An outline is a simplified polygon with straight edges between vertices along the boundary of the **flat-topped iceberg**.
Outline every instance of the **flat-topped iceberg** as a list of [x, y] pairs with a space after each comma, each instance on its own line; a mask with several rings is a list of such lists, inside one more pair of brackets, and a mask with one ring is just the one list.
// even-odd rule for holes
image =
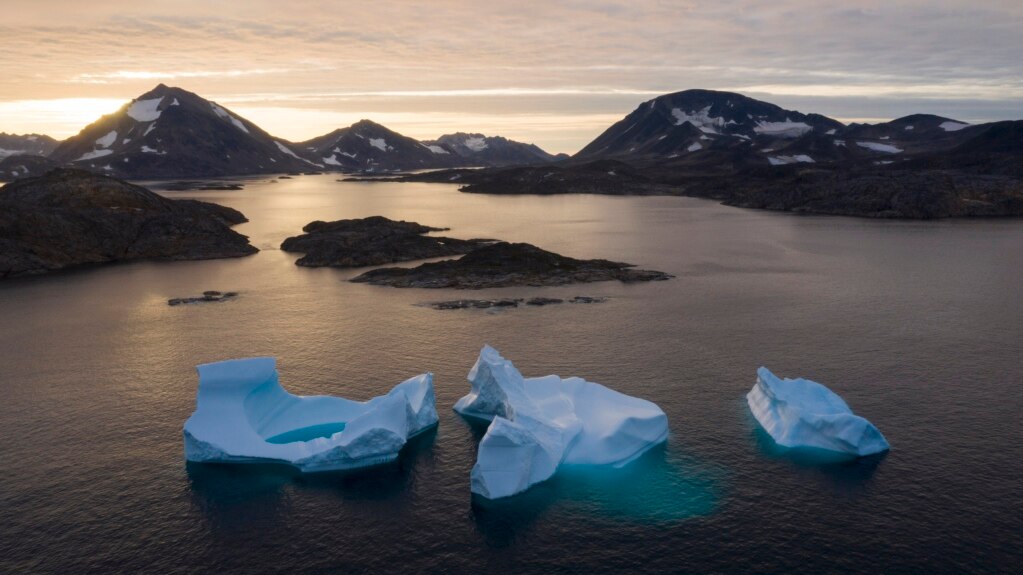
[[516, 494], [551, 477], [560, 464], [623, 466], [666, 439], [668, 434], [667, 417], [659, 407], [651, 402], [623, 394], [577, 377], [561, 378], [555, 375], [525, 379], [513, 365], [490, 346], [484, 346], [468, 376], [472, 391], [455, 403], [454, 410], [463, 415], [492, 421], [480, 444], [477, 461], [471, 472], [471, 491], [491, 500]]
[[288, 464], [306, 472], [351, 469], [393, 461], [409, 438], [438, 424], [431, 373], [421, 374], [395, 386], [388, 394], [363, 402], [328, 396], [297, 396], [289, 393], [280, 386], [274, 358], [260, 357], [217, 362], [197, 366], [199, 381], [196, 410], [184, 425], [184, 447], [186, 460], [200, 462], [274, 463]]
[[842, 398], [821, 384], [807, 379], [780, 379], [764, 367], [760, 367], [756, 384], [747, 395], [748, 404], [756, 419], [778, 445], [791, 448], [815, 448], [861, 456], [865, 456], [883, 452], [889, 449], [889, 444], [877, 428], [865, 419], [854, 414]]

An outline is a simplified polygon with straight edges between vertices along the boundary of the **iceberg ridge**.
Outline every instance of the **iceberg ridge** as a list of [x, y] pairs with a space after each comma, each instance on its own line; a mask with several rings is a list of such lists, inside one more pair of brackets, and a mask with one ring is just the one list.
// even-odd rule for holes
[[747, 402], [755, 418], [779, 446], [793, 448], [816, 448], [859, 456], [866, 456], [889, 450], [889, 444], [879, 430], [867, 420], [854, 414], [843, 399], [823, 385], [807, 379], [780, 379], [764, 367], [760, 367], [756, 384], [747, 395]]
[[472, 389], [454, 405], [455, 411], [463, 415], [492, 421], [480, 444], [477, 461], [471, 472], [471, 491], [491, 500], [516, 494], [551, 477], [561, 464], [622, 466], [668, 438], [667, 416], [652, 402], [626, 395], [578, 377], [562, 378], [555, 375], [525, 379], [514, 365], [489, 346], [484, 346], [476, 363], [467, 375]]
[[[304, 472], [352, 469], [393, 461], [409, 438], [438, 424], [431, 373], [420, 374], [397, 385], [388, 394], [363, 402], [330, 396], [298, 396], [289, 393], [279, 384], [275, 358], [260, 357], [224, 361], [197, 366], [199, 381], [196, 409], [186, 422], [183, 429], [185, 458], [191, 462], [278, 463], [291, 465]], [[291, 442], [281, 438], [297, 438]]]

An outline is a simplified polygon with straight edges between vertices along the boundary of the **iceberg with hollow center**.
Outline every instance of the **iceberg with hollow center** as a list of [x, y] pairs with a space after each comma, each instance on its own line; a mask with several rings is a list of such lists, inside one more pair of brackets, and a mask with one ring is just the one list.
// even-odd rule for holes
[[823, 385], [807, 379], [780, 379], [764, 367], [760, 367], [756, 384], [747, 395], [749, 407], [757, 420], [778, 445], [791, 448], [816, 448], [859, 456], [866, 456], [889, 450], [889, 444], [879, 430], [867, 420], [854, 414], [843, 399]]
[[666, 440], [668, 435], [667, 417], [655, 403], [616, 392], [602, 385], [576, 377], [564, 378], [554, 375], [525, 379], [513, 364], [490, 346], [484, 346], [476, 363], [467, 375], [472, 389], [454, 405], [454, 410], [463, 415], [492, 421], [479, 446], [478, 459], [471, 472], [471, 491], [490, 500], [511, 496], [551, 477], [561, 464], [622, 466], [638, 457], [652, 447]]
[[259, 357], [216, 362], [197, 366], [199, 381], [196, 409], [184, 425], [184, 452], [187, 460], [198, 462], [279, 463], [291, 465], [304, 472], [352, 469], [393, 461], [409, 438], [434, 426], [438, 421], [431, 373], [424, 373], [398, 384], [388, 394], [363, 402], [329, 396], [298, 396], [289, 393], [279, 385], [275, 358]]

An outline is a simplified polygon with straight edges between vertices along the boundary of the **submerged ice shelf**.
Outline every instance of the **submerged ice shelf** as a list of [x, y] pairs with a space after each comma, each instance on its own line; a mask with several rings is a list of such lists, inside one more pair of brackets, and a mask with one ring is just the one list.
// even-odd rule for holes
[[462, 415], [492, 421], [480, 444], [477, 461], [471, 472], [471, 488], [474, 493], [489, 499], [511, 496], [551, 477], [560, 464], [621, 466], [633, 460], [652, 447], [666, 440], [668, 433], [667, 417], [658, 406], [648, 401], [626, 395], [577, 377], [561, 378], [555, 375], [525, 379], [513, 364], [490, 346], [484, 346], [476, 363], [468, 375], [472, 390], [455, 404], [454, 409]]
[[758, 370], [757, 382], [747, 396], [748, 405], [756, 419], [778, 445], [791, 448], [816, 448], [858, 456], [866, 456], [889, 450], [889, 444], [877, 428], [867, 420], [854, 414], [842, 398], [821, 384], [807, 379], [780, 379], [766, 368], [761, 366]]
[[279, 383], [274, 358], [262, 357], [231, 360], [197, 366], [199, 381], [196, 410], [186, 422], [183, 430], [186, 460], [200, 462], [281, 463], [291, 465], [303, 471], [326, 471], [358, 468], [394, 460], [409, 438], [438, 424], [431, 373], [421, 374], [397, 385], [388, 394], [363, 402], [329, 396], [298, 396], [288, 393]]

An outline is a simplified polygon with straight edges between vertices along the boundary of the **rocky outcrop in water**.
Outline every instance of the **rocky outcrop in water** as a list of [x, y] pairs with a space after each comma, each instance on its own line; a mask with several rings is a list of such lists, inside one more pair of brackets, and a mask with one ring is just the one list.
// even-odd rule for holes
[[222, 292], [214, 290], [209, 290], [204, 292], [201, 296], [174, 298], [168, 299], [168, 305], [175, 306], [185, 304], [213, 302], [221, 302], [228, 301], [237, 297], [239, 292], [228, 291], [230, 292]]
[[[565, 303], [566, 300], [560, 298], [534, 297], [529, 299], [519, 298], [485, 299], [466, 299], [432, 302], [424, 304], [434, 309], [441, 310], [466, 309], [515, 308], [521, 304], [539, 307]], [[576, 296], [566, 301], [570, 303], [601, 303], [606, 301], [607, 297], [593, 296]]]
[[423, 264], [413, 268], [384, 268], [372, 270], [354, 278], [350, 281], [398, 287], [476, 289], [513, 286], [546, 286], [614, 280], [629, 282], [664, 280], [674, 277], [663, 272], [636, 269], [630, 264], [599, 259], [579, 260], [543, 250], [530, 244], [500, 242], [475, 249], [459, 259]]
[[0, 278], [49, 272], [79, 265], [144, 259], [191, 260], [239, 257], [257, 252], [246, 237], [230, 229], [231, 225], [247, 221], [241, 213], [230, 208], [195, 200], [170, 200], [141, 187], [113, 178], [73, 169], [56, 169], [43, 176], [16, 181], [0, 188]]
[[393, 221], [380, 215], [366, 218], [342, 220], [330, 222], [314, 221], [304, 227], [305, 234], [286, 239], [281, 245], [283, 251], [305, 253], [296, 261], [296, 265], [308, 267], [361, 267], [464, 254], [495, 240], [479, 239], [467, 240], [425, 235], [429, 232], [448, 230], [404, 221]]

